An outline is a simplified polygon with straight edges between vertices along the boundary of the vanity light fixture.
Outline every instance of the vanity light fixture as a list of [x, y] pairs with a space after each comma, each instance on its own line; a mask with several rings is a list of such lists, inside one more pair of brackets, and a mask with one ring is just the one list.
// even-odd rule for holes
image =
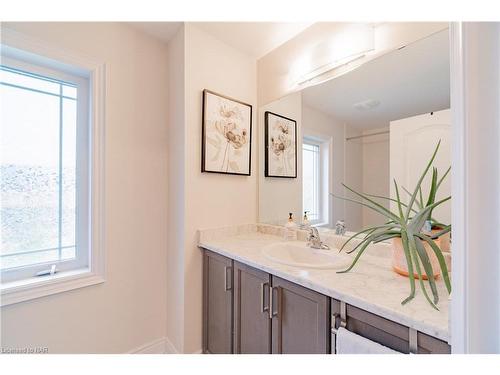
[[344, 74], [355, 69], [360, 66], [370, 58], [377, 53], [375, 46], [375, 30], [378, 25], [371, 23], [363, 23], [356, 22], [352, 23], [338, 24], [328, 32], [324, 33], [321, 37], [319, 41], [303, 48], [301, 56], [292, 64], [289, 74], [290, 82], [295, 90], [298, 87], [303, 87], [309, 84], [316, 84]]
[[336, 69], [346, 66], [355, 61], [363, 59], [370, 50], [368, 50], [360, 53], [343, 58], [330, 63], [325, 64], [319, 67], [304, 75], [297, 81], [296, 85], [302, 85], [315, 79], [321, 76], [331, 72]]

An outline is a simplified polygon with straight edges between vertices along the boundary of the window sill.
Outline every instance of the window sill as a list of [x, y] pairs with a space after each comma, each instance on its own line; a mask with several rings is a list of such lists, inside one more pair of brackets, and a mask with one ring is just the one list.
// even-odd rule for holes
[[52, 276], [34, 277], [28, 279], [6, 283], [2, 284], [0, 288], [1, 293], [0, 306], [5, 306], [42, 297], [101, 283], [105, 281], [104, 276], [92, 272], [87, 268], [58, 273]]

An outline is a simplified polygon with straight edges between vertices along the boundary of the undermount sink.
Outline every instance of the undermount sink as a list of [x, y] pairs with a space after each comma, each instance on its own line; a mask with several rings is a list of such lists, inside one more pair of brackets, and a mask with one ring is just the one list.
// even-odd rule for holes
[[342, 253], [339, 254], [337, 249], [324, 250], [320, 249], [314, 249], [309, 247], [303, 242], [281, 242], [265, 246], [261, 251], [268, 259], [283, 264], [303, 268], [328, 269], [343, 269], [348, 267], [352, 261], [350, 257]]

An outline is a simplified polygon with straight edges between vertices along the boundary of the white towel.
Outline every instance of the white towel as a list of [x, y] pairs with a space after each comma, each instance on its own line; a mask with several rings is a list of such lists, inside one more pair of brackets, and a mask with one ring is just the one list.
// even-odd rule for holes
[[384, 346], [354, 333], [349, 331], [343, 327], [339, 327], [336, 337], [336, 353], [339, 354], [401, 354], [401, 353]]

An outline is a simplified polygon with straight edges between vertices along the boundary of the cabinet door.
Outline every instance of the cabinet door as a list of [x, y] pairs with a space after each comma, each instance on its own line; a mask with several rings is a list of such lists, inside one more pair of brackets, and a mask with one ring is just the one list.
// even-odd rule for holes
[[330, 306], [328, 297], [282, 279], [273, 276], [272, 281], [273, 285], [271, 302], [272, 316], [272, 353], [295, 354], [323, 354], [330, 353], [330, 338], [329, 334]]
[[234, 353], [259, 354], [271, 353], [270, 347], [271, 323], [269, 313], [269, 295], [270, 275], [264, 272], [234, 261]]
[[204, 249], [203, 270], [203, 353], [226, 354], [230, 354], [233, 352], [232, 347], [232, 307], [233, 295], [232, 286], [233, 282], [232, 277], [232, 260]]

